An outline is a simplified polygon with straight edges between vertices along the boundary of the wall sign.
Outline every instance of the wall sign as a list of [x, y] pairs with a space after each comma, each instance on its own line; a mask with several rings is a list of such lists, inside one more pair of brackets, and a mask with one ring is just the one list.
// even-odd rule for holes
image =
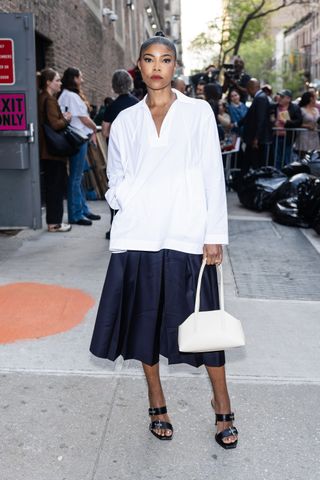
[[14, 43], [12, 39], [4, 38], [0, 38], [0, 85], [13, 85], [15, 82], [15, 75], [14, 54]]
[[21, 93], [0, 93], [0, 131], [17, 130], [27, 130], [26, 109], [25, 94]]

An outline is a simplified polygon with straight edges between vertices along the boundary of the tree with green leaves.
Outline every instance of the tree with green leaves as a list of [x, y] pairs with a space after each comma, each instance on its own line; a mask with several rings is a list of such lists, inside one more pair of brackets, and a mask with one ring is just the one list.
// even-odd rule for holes
[[241, 58], [245, 59], [246, 70], [250, 73], [251, 76], [262, 80], [266, 83], [273, 84], [277, 77], [277, 73], [273, 69], [273, 57], [275, 46], [274, 38], [262, 35], [254, 40], [242, 44], [239, 53]]
[[[256, 29], [259, 29], [265, 20], [265, 17], [284, 8], [296, 5], [303, 6], [314, 6], [319, 5], [319, 0], [253, 0], [249, 1], [235, 0], [228, 0], [226, 7], [226, 12], [230, 19], [229, 23], [236, 27], [236, 31], [232, 38], [230, 38], [231, 44], [229, 51], [232, 51], [233, 55], [237, 55], [239, 51], [242, 42], [247, 41], [246, 36], [248, 33], [248, 28], [250, 27], [249, 31], [252, 35], [256, 24]], [[239, 10], [241, 10], [240, 16], [239, 14]]]
[[191, 48], [197, 53], [202, 49], [211, 49], [215, 54], [218, 66], [224, 63], [227, 57], [238, 55], [242, 45], [255, 40], [263, 33], [267, 25], [266, 20], [267, 16], [284, 8], [296, 5], [303, 6], [319, 6], [320, 0], [227, 0], [224, 4], [224, 13], [223, 17], [218, 17], [208, 25], [208, 32], [202, 33], [195, 38], [191, 44]]

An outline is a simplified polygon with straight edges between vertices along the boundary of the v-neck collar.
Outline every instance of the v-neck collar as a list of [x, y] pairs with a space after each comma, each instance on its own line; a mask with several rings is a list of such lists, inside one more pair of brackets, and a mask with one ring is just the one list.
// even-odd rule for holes
[[147, 95], [142, 99], [139, 105], [145, 110], [145, 131], [151, 145], [159, 147], [164, 146], [168, 144], [169, 138], [170, 127], [172, 123], [174, 117], [174, 113], [176, 110], [179, 103], [193, 103], [194, 99], [191, 99], [176, 89], [172, 88], [172, 92], [174, 92], [176, 96], [176, 100], [172, 104], [165, 117], [161, 126], [160, 133], [160, 137], [158, 135], [154, 121], [150, 110], [146, 103]]
[[[168, 122], [174, 109], [174, 105], [178, 100], [178, 96], [176, 92], [177, 91], [172, 90], [176, 97], [171, 104], [163, 119], [160, 129], [159, 134], [158, 133], [157, 128], [150, 109], [146, 102], [147, 98], [147, 95], [143, 98], [145, 109], [147, 109], [153, 128], [156, 139], [161, 143], [161, 140], [164, 140], [165, 131], [166, 129], [166, 125]], [[168, 124], [167, 129], [169, 126]]]

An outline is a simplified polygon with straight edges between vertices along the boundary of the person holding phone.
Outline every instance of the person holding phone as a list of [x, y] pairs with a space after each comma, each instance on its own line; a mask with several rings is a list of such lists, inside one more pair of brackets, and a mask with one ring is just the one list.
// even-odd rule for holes
[[[62, 111], [72, 113], [72, 118], [70, 124], [89, 137], [92, 142], [96, 143], [96, 125], [90, 117], [89, 112], [90, 105], [82, 91], [83, 76], [80, 70], [76, 68], [70, 67], [65, 70], [62, 79], [62, 92], [58, 100]], [[88, 141], [80, 147], [78, 152], [70, 157], [70, 170], [68, 184], [68, 214], [70, 223], [84, 226], [88, 226], [92, 225], [92, 220], [100, 220], [101, 217], [91, 212], [87, 204], [81, 183], [85, 166], [88, 146]]]

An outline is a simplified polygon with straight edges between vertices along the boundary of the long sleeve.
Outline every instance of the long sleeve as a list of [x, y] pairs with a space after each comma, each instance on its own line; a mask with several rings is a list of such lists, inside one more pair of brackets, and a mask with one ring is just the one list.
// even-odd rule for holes
[[62, 114], [58, 103], [56, 99], [52, 97], [48, 97], [45, 104], [47, 118], [50, 125], [54, 130], [61, 130], [66, 127], [68, 123], [64, 118]]
[[123, 160], [121, 157], [119, 141], [119, 137], [116, 126], [115, 121], [111, 128], [108, 147], [107, 169], [108, 185], [109, 187], [105, 197], [111, 208], [117, 210], [121, 208], [121, 202], [119, 196], [119, 192], [121, 185], [124, 181], [125, 170], [123, 164]]
[[228, 238], [227, 209], [226, 200], [225, 181], [219, 140], [217, 128], [214, 116], [211, 112], [206, 116], [202, 126], [203, 138], [201, 150], [201, 155], [203, 178], [205, 186], [205, 191], [207, 206], [207, 225], [205, 239], [205, 244], [228, 244]]
[[291, 108], [289, 105], [289, 114], [291, 118], [285, 124], [285, 128], [298, 128], [301, 126], [302, 122], [302, 114], [299, 106], [298, 106], [291, 104]]
[[107, 201], [112, 208], [119, 210], [113, 222], [111, 231], [110, 250], [116, 252], [128, 250], [153, 251], [168, 249], [194, 254], [202, 254], [204, 244], [228, 244], [228, 236], [226, 200], [224, 174], [216, 122], [211, 107], [206, 101], [187, 97], [175, 90], [177, 96], [162, 124], [160, 136], [156, 132], [155, 125], [145, 100], [121, 112], [111, 126], [107, 172], [109, 180], [109, 189], [106, 195]]
[[265, 139], [266, 124], [269, 114], [270, 105], [268, 99], [261, 96], [257, 96], [254, 100], [256, 103], [255, 108], [256, 114], [255, 118], [256, 126], [256, 131], [255, 138], [257, 138], [260, 143], [263, 143]]
[[240, 107], [236, 108], [237, 107], [232, 107], [235, 114], [235, 118], [234, 121], [236, 121], [239, 127], [242, 127], [244, 125], [245, 119], [246, 116], [248, 112], [248, 108], [245, 104], [241, 103]]

